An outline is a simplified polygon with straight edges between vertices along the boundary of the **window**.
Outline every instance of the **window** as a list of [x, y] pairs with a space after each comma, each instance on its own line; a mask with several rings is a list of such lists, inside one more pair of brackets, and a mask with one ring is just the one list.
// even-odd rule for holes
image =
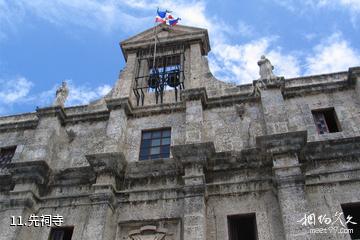
[[55, 227], [57, 228], [52, 228], [50, 234], [49, 240], [71, 240], [73, 232], [74, 227]]
[[238, 215], [228, 216], [228, 222], [229, 240], [256, 240], [258, 239], [257, 235], [256, 218], [255, 213], [251, 213], [251, 214]]
[[[349, 222], [347, 225], [348, 229], [354, 229], [352, 230], [354, 231], [350, 232], [349, 231], [351, 239], [360, 239], [360, 203], [356, 203], [358, 204], [350, 204], [342, 205], [343, 212], [345, 221], [349, 220], [354, 223], [358, 223], [357, 224], [353, 224]], [[352, 217], [350, 220], [349, 218]], [[348, 219], [348, 216], [351, 216], [349, 217]]]
[[12, 158], [13, 158], [16, 148], [16, 146], [12, 146], [14, 147], [1, 148], [0, 151], [0, 169], [6, 168], [7, 164], [10, 163]]
[[316, 127], [319, 134], [331, 133], [338, 132], [340, 131], [340, 127], [334, 108], [330, 108], [328, 109], [316, 110], [312, 111], [313, 116]]
[[170, 155], [171, 132], [171, 129], [168, 128], [166, 129], [155, 130], [147, 131], [143, 131], [142, 134], [140, 152], [140, 160], [154, 159], [163, 158], [168, 158]]

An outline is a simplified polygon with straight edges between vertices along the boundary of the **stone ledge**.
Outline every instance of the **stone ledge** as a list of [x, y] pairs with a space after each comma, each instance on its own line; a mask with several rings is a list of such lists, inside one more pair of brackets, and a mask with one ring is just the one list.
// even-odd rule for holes
[[58, 170], [54, 170], [53, 178], [51, 184], [52, 185], [56, 186], [77, 185], [86, 184], [86, 185], [95, 183], [95, 174], [91, 167], [89, 166], [85, 166], [83, 167], [76, 167]]
[[118, 177], [122, 176], [124, 172], [127, 165], [127, 163], [123, 154], [124, 153], [116, 152], [112, 152], [110, 153], [101, 153], [91, 154], [85, 155], [86, 158], [90, 165], [93, 169], [96, 174], [100, 174], [107, 173], [113, 174]]
[[181, 91], [181, 97], [182, 101], [186, 102], [187, 101], [192, 101], [201, 100], [202, 105], [205, 106], [207, 105], [208, 99], [207, 93], [205, 88], [194, 88], [192, 89], [186, 89]]
[[102, 111], [92, 112], [77, 114], [67, 115], [67, 117], [65, 121], [66, 124], [75, 124], [79, 122], [92, 121], [104, 121], [109, 119], [109, 111], [105, 110], [107, 111]]
[[67, 117], [65, 112], [63, 108], [59, 106], [51, 106], [53, 107], [37, 108], [36, 110], [36, 114], [38, 117], [39, 118], [53, 117], [57, 117], [61, 123], [62, 124], [66, 123], [65, 122], [66, 117]]
[[348, 79], [340, 81], [332, 82], [318, 83], [300, 86], [291, 87], [287, 88], [284, 88], [282, 92], [283, 97], [286, 99], [294, 97], [300, 97], [305, 95], [316, 94], [327, 93], [344, 90], [350, 89], [351, 87], [348, 80], [346, 80]]
[[130, 101], [129, 102], [129, 98], [107, 98], [109, 99], [105, 99], [107, 108], [111, 111], [117, 109], [124, 109], [126, 114], [128, 115], [132, 115], [133, 107]]
[[1, 124], [0, 125], [0, 133], [4, 132], [15, 131], [30, 129], [34, 129], [36, 128], [38, 124], [38, 120], [30, 120], [26, 121], [12, 122]]
[[301, 153], [300, 158], [301, 161], [318, 161], [329, 160], [354, 156], [360, 156], [360, 136], [354, 137], [337, 139], [322, 141], [308, 142]]
[[177, 163], [174, 159], [170, 158], [168, 159], [163, 159], [145, 160], [134, 162], [129, 162], [127, 167], [126, 174], [126, 179], [129, 180], [141, 178], [152, 177], [160, 177], [173, 176], [180, 175], [181, 171]]
[[298, 131], [296, 132], [290, 132], [261, 136], [256, 138], [256, 144], [263, 152], [268, 153], [273, 155], [278, 154], [298, 152], [304, 147], [307, 141], [307, 131]]
[[8, 166], [9, 172], [10, 172], [15, 183], [35, 183], [41, 185], [45, 185], [48, 183], [50, 174], [51, 174], [51, 170], [48, 165], [45, 161], [27, 161], [25, 162], [17, 162], [9, 163], [9, 168]]
[[205, 142], [203, 143], [198, 143], [179, 145], [171, 146], [171, 150], [174, 158], [180, 165], [181, 166], [185, 166], [191, 164], [199, 164], [206, 167], [208, 164], [208, 160], [212, 158], [214, 156], [215, 152], [215, 147], [213, 142]]

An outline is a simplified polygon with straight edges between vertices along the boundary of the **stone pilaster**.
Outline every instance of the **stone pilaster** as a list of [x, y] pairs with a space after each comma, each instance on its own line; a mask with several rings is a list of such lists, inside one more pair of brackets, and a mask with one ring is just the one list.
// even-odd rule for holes
[[307, 202], [305, 192], [305, 177], [302, 172], [298, 157], [300, 151], [306, 143], [307, 137], [307, 131], [301, 131], [299, 132], [293, 132], [263, 136], [257, 138], [257, 144], [264, 152], [272, 157], [273, 163], [273, 171], [274, 181], [276, 186], [278, 198], [282, 216], [282, 220], [287, 240], [291, 240], [310, 239], [307, 228], [301, 225], [298, 221], [304, 217], [304, 214], [308, 212]]
[[58, 151], [61, 146], [67, 143], [67, 136], [65, 131], [62, 125], [64, 124], [66, 116], [63, 108], [59, 106], [54, 106], [56, 107], [38, 108], [36, 111], [39, 121], [36, 129], [34, 134], [34, 138], [26, 145], [25, 145], [22, 153], [16, 161], [45, 161], [52, 167], [56, 166], [56, 162], [52, 162]]
[[189, 144], [173, 146], [172, 151], [174, 157], [184, 169], [184, 177], [183, 175], [184, 183], [184, 213], [183, 217], [184, 231], [184, 239], [191, 240], [206, 240], [206, 190], [205, 173], [204, 171], [207, 165], [208, 159], [211, 158], [215, 151], [213, 143], [196, 143], [194, 144]]
[[125, 142], [127, 122], [127, 115], [131, 113], [132, 106], [128, 98], [119, 98], [115, 99], [106, 99], [107, 106], [110, 111], [110, 114], [106, 131], [107, 139], [105, 143], [104, 142], [104, 147], [103, 151], [106, 153], [117, 152], [123, 152], [125, 148], [124, 146]]
[[116, 222], [116, 218], [114, 213], [115, 209], [115, 195], [116, 185], [122, 180], [126, 165], [126, 162], [123, 154], [119, 153], [101, 153], [95, 154], [86, 155], [86, 158], [96, 174], [96, 183], [92, 185], [93, 193], [90, 197], [92, 203], [92, 207], [89, 219], [89, 221], [85, 227], [83, 239], [89, 239], [98, 240], [113, 239], [115, 236]]
[[351, 84], [355, 84], [356, 96], [358, 97], [358, 101], [360, 101], [360, 67], [352, 67], [354, 68], [349, 68], [348, 75], [348, 79], [350, 83]]
[[281, 91], [281, 85], [284, 80], [283, 78], [278, 78], [274, 79], [268, 80], [263, 80], [266, 86], [261, 92], [261, 98], [262, 108], [264, 116], [264, 119], [266, 130], [267, 135], [286, 132], [288, 131], [288, 120], [285, 107], [285, 103]]
[[207, 96], [205, 88], [197, 88], [195, 89], [187, 89], [182, 91], [181, 95], [183, 100], [186, 104], [186, 136], [185, 143], [189, 144], [192, 143], [198, 143], [202, 142], [203, 136], [203, 108], [207, 100]]
[[132, 52], [127, 54], [126, 65], [124, 69], [120, 72], [120, 75], [118, 80], [115, 85], [114, 90], [112, 97], [115, 98], [130, 98], [132, 91], [133, 83], [135, 79], [135, 70], [137, 65], [136, 52]]
[[13, 190], [9, 192], [9, 198], [1, 205], [0, 222], [0, 233], [1, 231], [0, 239], [9, 240], [22, 239], [32, 237], [30, 229], [25, 226], [9, 226], [12, 222], [11, 217], [15, 218], [15, 222], [19, 224], [19, 218], [21, 218], [23, 223], [27, 222], [29, 215], [36, 211], [36, 207], [40, 194], [47, 185], [50, 173], [50, 169], [45, 161], [29, 161], [25, 162], [17, 162], [9, 164], [9, 170], [15, 183], [15, 186]]

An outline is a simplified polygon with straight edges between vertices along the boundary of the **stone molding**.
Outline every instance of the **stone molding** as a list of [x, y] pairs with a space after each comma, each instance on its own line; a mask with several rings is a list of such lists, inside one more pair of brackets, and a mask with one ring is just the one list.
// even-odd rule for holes
[[95, 182], [95, 174], [93, 170], [90, 166], [85, 166], [83, 167], [75, 167], [57, 170], [53, 170], [54, 174], [52, 180], [51, 185], [59, 186], [76, 185], [86, 184], [90, 184]]
[[356, 156], [360, 156], [360, 137], [351, 137], [345, 138], [328, 140], [322, 141], [312, 142], [308, 142], [301, 153], [300, 160], [305, 162], [312, 161], [325, 161], [340, 158], [344, 159], [348, 157]]
[[67, 117], [63, 107], [59, 106], [54, 106], [50, 107], [42, 108], [37, 108], [36, 110], [36, 114], [38, 117], [39, 118], [56, 117], [57, 117], [62, 125], [66, 122], [65, 121], [66, 117]]
[[208, 98], [206, 90], [203, 86], [202, 88], [199, 88], [185, 89], [181, 91], [181, 97], [182, 101], [186, 102], [187, 101], [192, 101], [201, 100], [203, 106], [206, 106], [208, 101]]
[[8, 168], [10, 173], [11, 173], [13, 181], [17, 184], [18, 183], [35, 183], [39, 185], [45, 185], [48, 183], [51, 172], [51, 170], [47, 163], [44, 161], [27, 161], [25, 162], [16, 162], [10, 163]]
[[85, 155], [86, 158], [92, 168], [97, 175], [100, 174], [112, 174], [116, 176], [116, 177], [120, 177], [124, 174], [127, 164], [124, 154], [119, 152], [112, 152], [110, 153], [98, 153]]
[[185, 166], [193, 164], [199, 164], [203, 166], [203, 167], [207, 167], [208, 161], [208, 160], [214, 156], [215, 152], [215, 147], [213, 142], [204, 142], [202, 143], [196, 143], [180, 145], [171, 146], [171, 150], [174, 158], [181, 166]]
[[261, 136], [256, 138], [256, 143], [259, 148], [264, 152], [273, 155], [278, 155], [290, 153], [296, 153], [300, 152], [307, 142], [307, 131], [298, 131], [294, 132], [289, 132], [277, 134], [267, 135]]
[[120, 109], [124, 109], [126, 114], [128, 115], [132, 115], [133, 107], [129, 99], [130, 98], [107, 98], [109, 99], [105, 99], [107, 108], [111, 111], [113, 110]]

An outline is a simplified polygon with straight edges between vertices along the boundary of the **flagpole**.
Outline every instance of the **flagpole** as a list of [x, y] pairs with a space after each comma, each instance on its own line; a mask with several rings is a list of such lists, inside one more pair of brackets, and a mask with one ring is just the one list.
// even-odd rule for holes
[[154, 42], [155, 40], [154, 47], [153, 61], [153, 65], [152, 68], [154, 72], [155, 65], [156, 55], [157, 39], [157, 26], [159, 25], [155, 26], [154, 33]]

